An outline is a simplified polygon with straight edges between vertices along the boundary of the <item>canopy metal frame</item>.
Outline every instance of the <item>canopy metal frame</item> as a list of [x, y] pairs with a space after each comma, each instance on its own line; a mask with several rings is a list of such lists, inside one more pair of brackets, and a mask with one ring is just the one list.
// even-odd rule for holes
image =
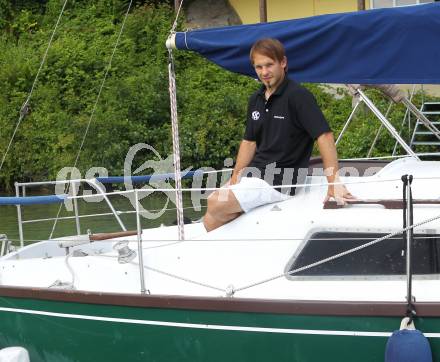
[[[384, 126], [396, 141], [396, 145], [394, 148], [393, 155], [395, 152], [398, 144], [405, 150], [408, 155], [417, 159], [420, 159], [416, 152], [411, 147], [401, 136], [391, 123], [388, 118], [392, 103], [391, 102], [385, 115], [380, 111], [360, 87], [356, 88], [356, 94], [359, 98], [345, 124], [336, 141], [336, 145], [339, 143], [343, 135], [346, 131], [354, 116], [361, 102], [363, 102], [372, 112], [381, 123], [381, 126], [377, 134], [369, 151], [369, 156], [376, 143], [379, 136], [379, 133]], [[407, 107], [407, 113], [413, 114], [420, 123], [422, 123], [436, 138], [440, 140], [440, 131], [407, 97], [403, 97], [399, 102]]]
[[391, 123], [374, 104], [364, 92], [360, 88], [356, 88], [356, 93], [359, 97], [359, 99], [352, 111], [343, 128], [336, 141], [337, 146], [342, 137], [347, 129], [353, 118], [361, 102], [363, 102], [373, 113], [381, 123], [390, 133], [402, 147], [407, 153], [409, 155], [418, 159], [419, 158], [409, 145], [405, 142]]

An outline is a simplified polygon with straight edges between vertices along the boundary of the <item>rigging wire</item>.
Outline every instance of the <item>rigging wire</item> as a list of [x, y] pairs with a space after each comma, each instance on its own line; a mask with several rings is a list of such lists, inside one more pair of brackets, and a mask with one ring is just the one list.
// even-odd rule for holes
[[[116, 41], [108, 64], [102, 81], [99, 89], [98, 94], [93, 107], [84, 133], [77, 153], [73, 167], [76, 167], [79, 161], [80, 155], [90, 128], [102, 91], [112, 64], [113, 59], [120, 41], [121, 36], [123, 32], [127, 18], [132, 6], [133, 0], [130, 0], [128, 7], [126, 12]], [[52, 239], [62, 207], [62, 204], [60, 204], [49, 238]], [[65, 193], [68, 193], [70, 184], [68, 183], [65, 189]]]
[[29, 114], [30, 108], [29, 103], [37, 82], [42, 69], [46, 61], [47, 56], [57, 30], [68, 0], [65, 0], [51, 35], [49, 42], [42, 59], [38, 70], [27, 98], [23, 104], [20, 110], [20, 115], [14, 130], [0, 164], [0, 171], [1, 171], [9, 151], [15, 137], [17, 131], [23, 119]]
[[270, 282], [283, 277], [287, 277], [314, 267], [334, 260], [340, 258], [381, 242], [418, 227], [422, 225], [427, 224], [433, 221], [440, 219], [440, 215], [438, 215], [427, 219], [415, 224], [410, 225], [397, 231], [376, 239], [365, 244], [359, 246], [320, 260], [318, 261], [299, 268], [285, 272], [276, 276], [257, 282], [238, 288], [234, 289], [232, 295], [236, 292], [241, 291]]
[[[144, 269], [181, 281], [191, 284], [222, 292], [229, 298], [233, 297], [235, 293], [258, 286], [259, 286], [283, 277], [287, 277], [295, 274], [343, 257], [379, 243], [385, 240], [393, 238], [405, 232], [440, 219], [440, 215], [438, 215], [424, 220], [418, 223], [410, 225], [397, 231], [375, 239], [369, 242], [323, 259], [296, 269], [288, 271], [273, 277], [238, 288], [235, 288], [232, 284], [225, 288], [215, 286], [179, 275], [161, 270], [147, 265], [143, 265]], [[181, 243], [183, 241], [177, 241], [169, 245], [173, 245]], [[100, 257], [109, 257], [106, 255], [96, 255]], [[132, 263], [139, 266], [139, 263], [135, 262]]]

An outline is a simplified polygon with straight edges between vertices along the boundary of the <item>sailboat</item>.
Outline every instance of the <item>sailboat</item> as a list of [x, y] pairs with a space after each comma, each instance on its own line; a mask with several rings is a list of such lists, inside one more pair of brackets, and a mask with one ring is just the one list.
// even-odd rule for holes
[[[370, 107], [406, 153], [406, 157], [341, 161], [341, 180], [358, 199], [343, 207], [332, 201], [323, 204], [327, 185], [318, 160], [312, 161], [309, 173], [297, 187], [296, 195], [284, 201], [262, 206], [207, 234], [200, 222], [147, 229], [141, 229], [138, 200], [143, 190], [130, 190], [136, 202], [137, 230], [127, 231], [105, 192], [100, 191], [123, 229], [118, 233], [72, 235], [34, 243], [9, 252], [7, 240], [3, 240], [0, 262], [0, 348], [17, 345], [27, 348], [32, 361], [247, 361], [382, 361], [388, 339], [406, 316], [427, 337], [435, 360], [440, 358], [440, 162], [424, 159], [413, 151], [359, 87], [355, 87], [360, 99]], [[190, 31], [172, 34], [167, 46], [196, 51], [229, 70], [254, 76], [247, 54], [253, 42], [262, 37], [276, 37], [285, 44], [289, 61], [289, 75], [302, 82], [324, 82], [358, 84], [407, 83], [440, 83], [440, 54], [435, 41], [440, 31], [440, 3], [419, 6], [329, 15], [272, 23]], [[17, 205], [19, 209], [28, 203], [61, 203], [89, 197], [85, 195], [55, 195], [43, 198], [19, 196], [0, 202]], [[97, 180], [74, 180], [80, 182], [98, 185]], [[168, 177], [181, 178], [180, 170]]]

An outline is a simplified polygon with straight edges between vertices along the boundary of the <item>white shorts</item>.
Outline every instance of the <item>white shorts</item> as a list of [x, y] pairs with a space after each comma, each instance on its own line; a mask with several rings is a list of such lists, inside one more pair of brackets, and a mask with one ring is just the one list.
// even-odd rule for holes
[[291, 196], [277, 191], [265, 181], [259, 178], [253, 177], [242, 177], [240, 182], [229, 187], [238, 201], [242, 210], [247, 212], [259, 206], [271, 203], [283, 201], [289, 199]]

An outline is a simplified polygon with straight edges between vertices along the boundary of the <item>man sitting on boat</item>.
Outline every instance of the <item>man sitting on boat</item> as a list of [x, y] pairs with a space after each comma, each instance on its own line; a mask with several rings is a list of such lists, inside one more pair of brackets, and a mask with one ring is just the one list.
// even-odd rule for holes
[[[269, 38], [256, 41], [250, 52], [250, 60], [263, 86], [250, 97], [248, 106], [246, 130], [238, 152], [236, 163], [232, 176], [226, 187], [211, 194], [208, 200], [208, 208], [204, 218], [204, 224], [207, 231], [213, 230], [236, 218], [242, 213], [265, 204], [284, 200], [295, 193], [295, 188], [275, 188], [271, 186], [294, 185], [297, 181], [298, 177], [307, 173], [314, 142], [316, 140], [329, 183], [338, 182], [338, 159], [333, 134], [312, 93], [302, 86], [287, 78], [287, 60], [284, 47], [278, 40]], [[329, 185], [326, 199], [334, 197], [340, 204], [353, 197], [343, 185]]]

